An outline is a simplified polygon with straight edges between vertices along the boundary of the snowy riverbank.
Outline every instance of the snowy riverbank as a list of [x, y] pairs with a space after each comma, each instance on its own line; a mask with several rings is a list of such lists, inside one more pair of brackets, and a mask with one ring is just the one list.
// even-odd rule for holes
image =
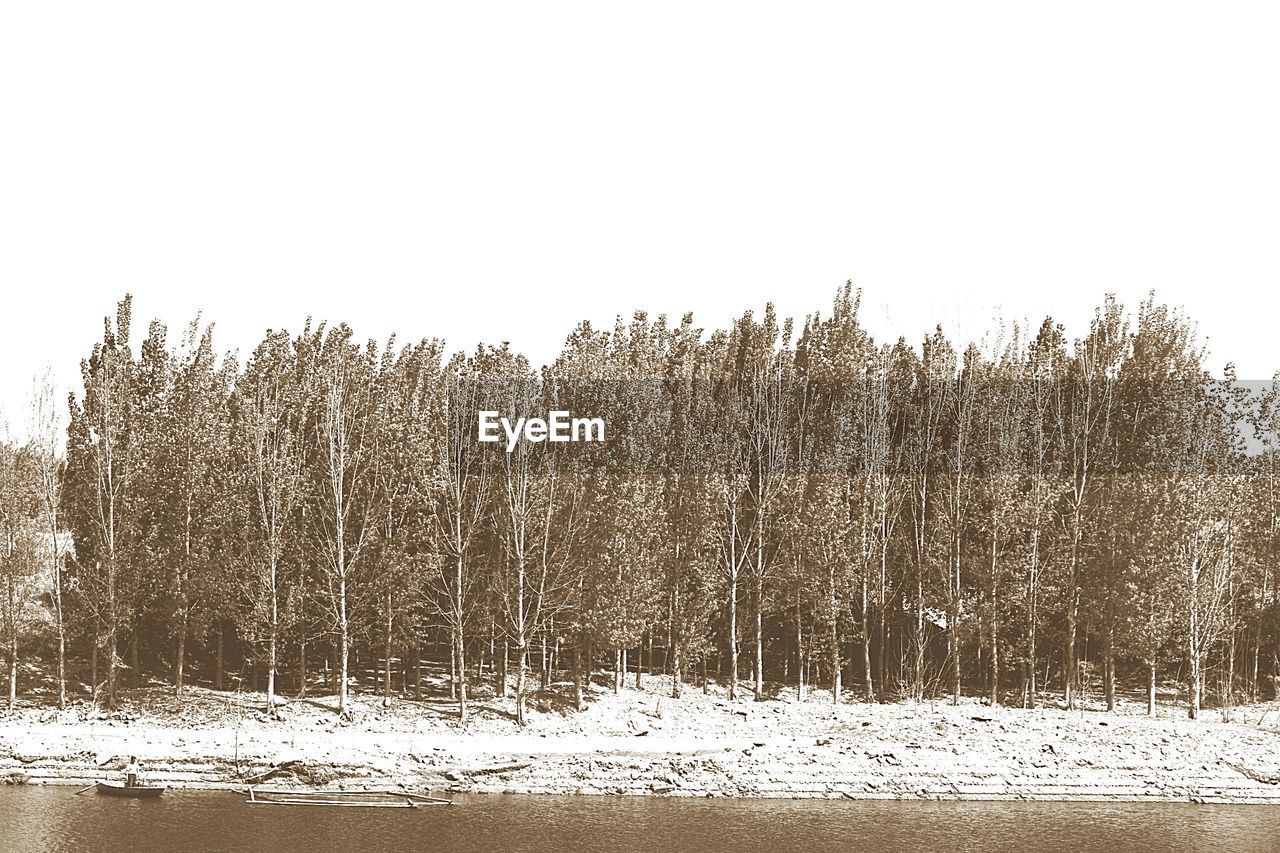
[[263, 784], [367, 788], [404, 787], [438, 791], [697, 796], [1196, 801], [1280, 803], [1280, 705], [1260, 705], [1237, 709], [1226, 722], [1219, 711], [1206, 711], [1198, 721], [1187, 720], [1182, 708], [1166, 707], [1153, 719], [1139, 703], [1123, 703], [1118, 712], [989, 708], [976, 702], [876, 705], [848, 702], [835, 708], [818, 692], [801, 704], [790, 690], [773, 700], [728, 702], [722, 692], [688, 689], [679, 701], [664, 696], [670, 682], [656, 677], [616, 695], [597, 686], [584, 713], [530, 709], [528, 727], [518, 729], [502, 699], [484, 700], [466, 726], [458, 723], [451, 703], [395, 699], [388, 708], [362, 694], [346, 722], [335, 717], [332, 697], [289, 702], [275, 721], [258, 712], [261, 696], [193, 689], [179, 701], [160, 688], [132, 691], [119, 712], [102, 714], [82, 705], [66, 710], [27, 707], [0, 719], [0, 780], [38, 784], [82, 784], [115, 777], [128, 754], [139, 755], [148, 779], [174, 786], [230, 788], [258, 779]]

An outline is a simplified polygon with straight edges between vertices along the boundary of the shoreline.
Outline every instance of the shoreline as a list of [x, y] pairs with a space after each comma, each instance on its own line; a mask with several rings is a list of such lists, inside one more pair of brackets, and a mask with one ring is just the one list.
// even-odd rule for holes
[[84, 705], [66, 709], [26, 708], [0, 719], [0, 782], [76, 786], [117, 779], [127, 755], [139, 755], [146, 781], [185, 789], [244, 790], [247, 786], [427, 790], [438, 794], [485, 793], [818, 799], [1096, 801], [1280, 804], [1280, 730], [1261, 726], [1266, 718], [1280, 724], [1280, 703], [1237, 708], [1230, 717], [1212, 710], [1193, 722], [1169, 706], [1152, 719], [1139, 712], [1139, 702], [1122, 702], [1117, 711], [993, 708], [976, 702], [834, 706], [817, 695], [801, 703], [785, 696], [760, 702], [690, 691], [680, 700], [665, 699], [660, 692], [670, 682], [654, 676], [642, 689], [629, 688], [616, 695], [596, 688], [585, 712], [533, 711], [523, 731], [508, 718], [499, 698], [476, 702], [476, 714], [465, 726], [450, 715], [448, 701], [395, 700], [387, 707], [361, 696], [349, 721], [336, 718], [328, 697], [289, 702], [275, 721], [255, 709], [256, 694], [222, 694], [196, 687], [179, 700], [157, 688], [136, 691], [120, 710], [105, 715]]

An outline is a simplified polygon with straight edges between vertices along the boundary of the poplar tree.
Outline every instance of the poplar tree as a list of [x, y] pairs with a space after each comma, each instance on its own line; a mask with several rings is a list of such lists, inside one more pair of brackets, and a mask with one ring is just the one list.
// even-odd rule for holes
[[313, 479], [310, 489], [311, 533], [317, 565], [323, 582], [322, 592], [337, 645], [338, 713], [345, 716], [349, 708], [349, 666], [354, 630], [355, 601], [366, 549], [376, 534], [381, 511], [378, 483], [380, 459], [378, 444], [384, 412], [374, 394], [378, 368], [378, 348], [371, 342], [362, 348], [354, 342], [351, 330], [343, 324], [327, 331], [317, 330], [313, 336], [323, 342], [313, 347], [315, 384], [311, 403], [313, 432], [307, 466]]
[[131, 570], [130, 562], [140, 559], [142, 499], [138, 492], [145, 459], [137, 408], [136, 370], [129, 344], [132, 299], [127, 296], [119, 304], [114, 318], [105, 318], [102, 340], [95, 344], [89, 357], [81, 362], [83, 399], [71, 395], [67, 448], [67, 471], [64, 492], [68, 505], [67, 518], [75, 537], [75, 578], [79, 595], [93, 624], [90, 630], [94, 697], [99, 696], [96, 676], [99, 651], [105, 653], [107, 663], [106, 706], [114, 707], [116, 700], [119, 638], [130, 622], [124, 574]]
[[246, 579], [241, 623], [249, 640], [265, 641], [267, 678], [266, 710], [274, 716], [279, 651], [282, 635], [300, 615], [299, 561], [303, 552], [299, 526], [299, 512], [304, 499], [304, 457], [307, 440], [304, 406], [309, 394], [304, 377], [299, 375], [290, 336], [284, 331], [270, 332], [254, 351], [232, 397], [232, 451], [236, 469], [235, 488], [241, 510], [239, 514], [240, 546]]

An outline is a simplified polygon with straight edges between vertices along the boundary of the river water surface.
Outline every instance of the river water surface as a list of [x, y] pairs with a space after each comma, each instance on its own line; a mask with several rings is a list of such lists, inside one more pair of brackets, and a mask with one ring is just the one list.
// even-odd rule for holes
[[0, 849], [8, 853], [31, 851], [239, 851], [432, 851], [643, 851], [647, 853], [693, 853], [697, 851], [815, 851], [890, 851], [1013, 850], [1184, 851], [1189, 850], [1280, 851], [1280, 808], [1263, 806], [1207, 806], [1180, 804], [1023, 803], [733, 800], [487, 795], [457, 796], [453, 806], [398, 810], [246, 805], [243, 795], [224, 792], [171, 791], [155, 802], [120, 800], [60, 787], [0, 787]]

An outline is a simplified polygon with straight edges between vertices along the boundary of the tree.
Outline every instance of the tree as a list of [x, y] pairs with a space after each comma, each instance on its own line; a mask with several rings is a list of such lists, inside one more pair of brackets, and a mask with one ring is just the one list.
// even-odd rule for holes
[[926, 623], [935, 621], [930, 614], [927, 619], [926, 582], [934, 574], [929, 570], [941, 564], [940, 547], [934, 531], [939, 517], [938, 496], [945, 426], [956, 370], [954, 351], [939, 327], [923, 343], [920, 357], [907, 352], [903, 343], [899, 344], [899, 359], [911, 378], [906, 390], [905, 455], [910, 474], [910, 497], [907, 508], [911, 534], [910, 545], [913, 624], [910, 637], [912, 656], [910, 691], [914, 702], [923, 700], [925, 685]]
[[[122, 629], [129, 624], [125, 582], [128, 562], [139, 554], [142, 509], [136, 489], [144, 466], [141, 429], [138, 419], [135, 367], [129, 347], [131, 298], [127, 296], [119, 303], [115, 319], [105, 318], [102, 339], [82, 363], [83, 399], [70, 398], [65, 494], [68, 501], [68, 521], [75, 534], [76, 576], [79, 592], [93, 619], [92, 648], [95, 673], [99, 648], [107, 654], [106, 705], [113, 708], [116, 700], [117, 646]], [[96, 700], [98, 688], [95, 677], [93, 688]]]
[[362, 348], [353, 343], [351, 329], [340, 325], [328, 331], [318, 330], [314, 335], [324, 341], [316, 350], [316, 380], [312, 418], [314, 429], [309, 468], [316, 480], [311, 488], [313, 517], [312, 534], [318, 566], [325, 581], [324, 593], [338, 644], [338, 713], [345, 716], [349, 703], [349, 663], [353, 630], [353, 593], [363, 554], [376, 532], [381, 510], [377, 479], [380, 460], [377, 445], [383, 412], [373, 394], [378, 367], [377, 348], [371, 343]]
[[0, 624], [8, 666], [8, 708], [11, 713], [16, 708], [19, 644], [25, 639], [36, 619], [34, 610], [39, 564], [38, 487], [26, 454], [6, 441], [0, 441], [0, 586]]
[[981, 472], [975, 496], [985, 510], [976, 525], [984, 540], [978, 551], [988, 562], [986, 616], [989, 634], [990, 702], [999, 706], [1003, 639], [1006, 620], [1014, 614], [1006, 593], [1012, 579], [1012, 565], [1015, 560], [1027, 558], [1023, 532], [1034, 509], [1034, 490], [1028, 488], [1027, 460], [1021, 452], [1033, 414], [1031, 387], [1026, 378], [1026, 365], [1016, 329], [1010, 340], [997, 347], [996, 357], [977, 381], [981, 412], [980, 424], [974, 424], [977, 432], [975, 453], [979, 456]]
[[483, 392], [481, 374], [482, 353], [473, 358], [455, 357], [447, 367], [448, 385], [443, 407], [423, 413], [438, 425], [432, 433], [443, 436], [443, 448], [427, 441], [420, 442], [414, 466], [419, 493], [430, 498], [440, 554], [433, 590], [438, 594], [438, 608], [449, 628], [454, 662], [453, 675], [461, 722], [468, 719], [468, 700], [466, 672], [466, 633], [471, 620], [477, 577], [476, 567], [486, 515], [490, 505], [494, 466], [487, 463], [473, 437]]
[[234, 367], [230, 360], [219, 369], [212, 345], [212, 326], [200, 329], [198, 318], [188, 325], [180, 348], [168, 362], [165, 399], [159, 415], [150, 468], [156, 478], [148, 492], [152, 502], [158, 501], [162, 509], [157, 533], [160, 558], [169, 568], [166, 587], [171, 605], [175, 644], [173, 678], [175, 693], [182, 694], [187, 643], [194, 615], [202, 603], [216, 566], [226, 555], [224, 528], [227, 505], [221, 475], [229, 453], [227, 413]]
[[67, 635], [64, 581], [67, 554], [60, 520], [65, 462], [60, 456], [62, 443], [60, 439], [61, 423], [56, 404], [56, 392], [48, 371], [35, 379], [29, 407], [29, 459], [33, 468], [40, 507], [39, 516], [47, 542], [48, 572], [51, 584], [50, 600], [57, 647], [58, 707], [66, 708], [66, 657]]
[[244, 621], [248, 637], [265, 637], [267, 661], [267, 713], [274, 715], [279, 646], [282, 633], [297, 616], [299, 585], [287, 568], [288, 558], [299, 555], [298, 511], [304, 499], [304, 455], [307, 439], [303, 406], [310, 393], [296, 370], [295, 356], [287, 332], [272, 332], [258, 345], [236, 386], [232, 401], [232, 445], [237, 475], [236, 484], [241, 507], [241, 547], [247, 575]]
[[[442, 405], [441, 342], [424, 340], [393, 357], [390, 346], [384, 354], [376, 389], [383, 411], [377, 448], [381, 458], [376, 466], [379, 516], [373, 561], [383, 643], [384, 671], [383, 686], [384, 702], [390, 702], [392, 653], [397, 640], [408, 636], [420, 593], [414, 569], [437, 562], [438, 546], [426, 515], [432, 503], [444, 454], [437, 413]], [[465, 692], [465, 658], [455, 644], [455, 680]], [[455, 640], [462, 635], [459, 627]]]
[[1097, 473], [1103, 463], [1100, 458], [1108, 443], [1113, 413], [1116, 374], [1128, 343], [1127, 327], [1120, 304], [1110, 297], [1095, 313], [1087, 336], [1076, 342], [1073, 355], [1067, 366], [1065, 381], [1057, 383], [1054, 415], [1063, 457], [1064, 476], [1069, 483], [1063, 518], [1064, 527], [1069, 531], [1069, 545], [1063, 589], [1065, 603], [1066, 637], [1064, 643], [1064, 698], [1069, 709], [1074, 707], [1079, 681], [1076, 646], [1081, 597], [1081, 579], [1085, 562], [1086, 537], [1091, 514], [1096, 505]]

